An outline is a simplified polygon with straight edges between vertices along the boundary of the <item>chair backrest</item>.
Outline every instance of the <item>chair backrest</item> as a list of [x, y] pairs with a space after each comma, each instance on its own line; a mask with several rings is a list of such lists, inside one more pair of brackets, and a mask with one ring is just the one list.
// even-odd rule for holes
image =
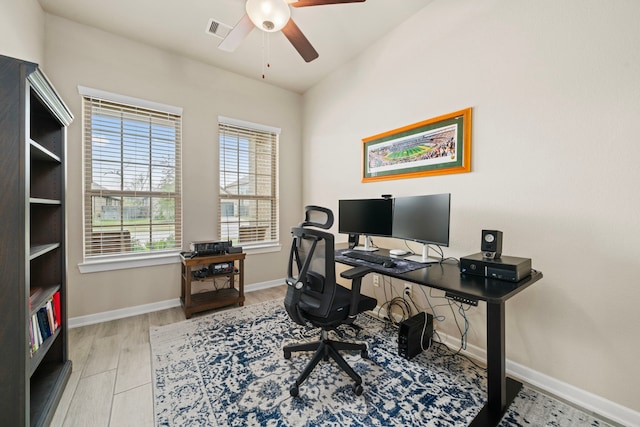
[[333, 213], [329, 209], [316, 206], [305, 206], [305, 220], [291, 230], [292, 240], [286, 281], [288, 286], [287, 293], [285, 297], [285, 307], [291, 318], [297, 323], [304, 325], [307, 318], [305, 314], [320, 318], [325, 317], [329, 314], [336, 290], [336, 284], [334, 250], [334, 235], [322, 230], [329, 229], [333, 224]]

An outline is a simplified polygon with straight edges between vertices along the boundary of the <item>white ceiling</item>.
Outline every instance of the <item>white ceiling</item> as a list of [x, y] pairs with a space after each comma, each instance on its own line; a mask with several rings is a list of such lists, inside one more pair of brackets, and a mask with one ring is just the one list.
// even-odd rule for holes
[[432, 1], [428, 0], [367, 0], [363, 3], [328, 5], [299, 8], [291, 8], [293, 19], [319, 53], [319, 58], [306, 64], [281, 32], [267, 34], [255, 28], [234, 53], [223, 52], [217, 48], [221, 39], [205, 32], [210, 18], [233, 27], [244, 15], [245, 0], [39, 0], [42, 7], [48, 13], [166, 50], [252, 78], [262, 81], [262, 73], [265, 68], [265, 82], [300, 93], [304, 92], [341, 65], [348, 61]]

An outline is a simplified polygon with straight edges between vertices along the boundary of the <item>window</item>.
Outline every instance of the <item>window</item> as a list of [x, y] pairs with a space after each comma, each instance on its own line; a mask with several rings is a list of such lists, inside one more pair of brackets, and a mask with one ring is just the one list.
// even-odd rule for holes
[[219, 116], [220, 181], [219, 200], [219, 234], [223, 240], [229, 240], [244, 247], [278, 244], [279, 237], [278, 222], [278, 180], [277, 174], [279, 129], [240, 121]]
[[[84, 143], [84, 251], [85, 259], [103, 258], [116, 255], [146, 254], [180, 250], [182, 245], [181, 186], [181, 110], [175, 108], [114, 95], [105, 97], [101, 91], [85, 88], [79, 88], [83, 97]], [[130, 102], [116, 102], [106, 98], [119, 98]]]

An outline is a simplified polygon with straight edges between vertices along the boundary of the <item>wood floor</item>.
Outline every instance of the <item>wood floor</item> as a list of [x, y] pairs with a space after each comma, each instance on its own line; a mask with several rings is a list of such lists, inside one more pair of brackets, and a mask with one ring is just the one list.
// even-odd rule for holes
[[[110, 427], [133, 426], [137, 427], [154, 426], [152, 393], [151, 358], [149, 339], [149, 326], [159, 326], [185, 320], [181, 306], [170, 309], [69, 330], [69, 351], [73, 366], [72, 374], [50, 426]], [[245, 306], [283, 297], [287, 286], [282, 286], [246, 293]], [[210, 311], [202, 314], [209, 314], [216, 311]]]

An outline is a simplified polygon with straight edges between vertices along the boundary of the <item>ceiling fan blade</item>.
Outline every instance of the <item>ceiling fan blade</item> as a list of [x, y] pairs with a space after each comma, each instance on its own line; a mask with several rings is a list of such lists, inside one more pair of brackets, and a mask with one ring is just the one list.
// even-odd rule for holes
[[341, 4], [350, 3], [364, 2], [366, 0], [297, 0], [299, 1], [290, 2], [291, 6], [296, 7], [318, 6], [319, 5]]
[[314, 48], [306, 37], [291, 18], [282, 30], [282, 32], [306, 62], [310, 62], [319, 57], [318, 52]]
[[253, 23], [246, 13], [243, 17], [222, 41], [218, 46], [218, 48], [224, 51], [231, 52], [235, 51], [239, 47], [241, 43], [244, 39], [255, 27]]

